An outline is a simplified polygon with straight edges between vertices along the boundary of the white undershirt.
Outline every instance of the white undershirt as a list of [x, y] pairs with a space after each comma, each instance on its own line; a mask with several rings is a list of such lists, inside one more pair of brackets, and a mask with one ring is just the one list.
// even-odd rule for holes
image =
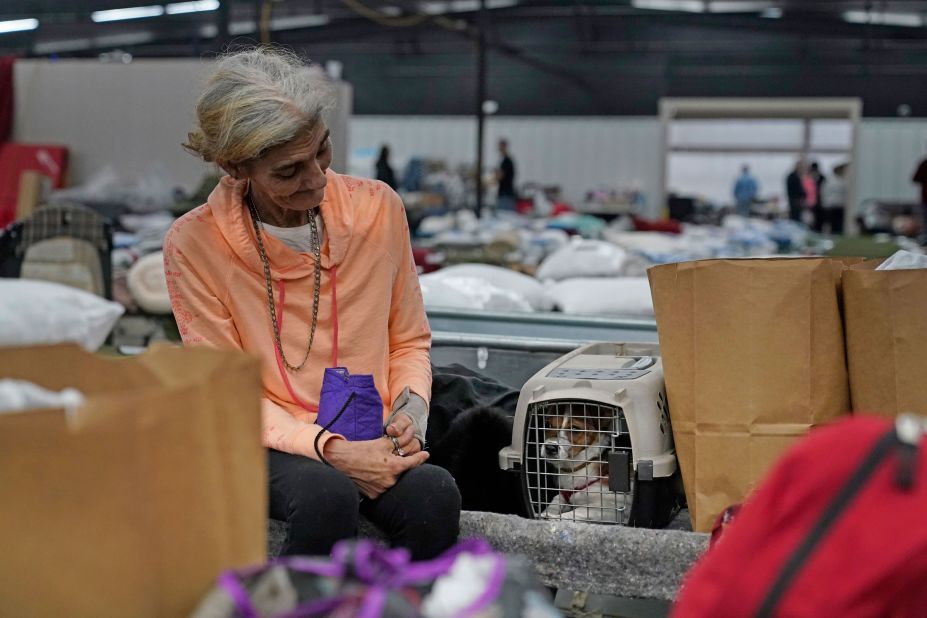
[[[304, 225], [295, 227], [280, 227], [274, 226], [264, 223], [263, 228], [267, 233], [272, 235], [278, 239], [290, 248], [297, 252], [303, 252], [312, 253], [313, 249], [311, 241], [311, 227], [308, 223]], [[320, 214], [316, 214], [316, 223], [319, 235], [319, 243], [323, 241], [324, 235], [323, 222]]]

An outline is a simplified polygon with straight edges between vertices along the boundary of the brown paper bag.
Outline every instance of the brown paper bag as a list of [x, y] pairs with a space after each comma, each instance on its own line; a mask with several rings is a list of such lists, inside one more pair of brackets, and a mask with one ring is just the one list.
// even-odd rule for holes
[[844, 273], [843, 284], [849, 375], [853, 410], [889, 416], [911, 411], [927, 416], [927, 270], [875, 271], [881, 260], [872, 260], [856, 266]]
[[709, 531], [716, 516], [731, 504], [741, 502], [787, 446], [813, 426], [846, 413], [850, 406], [838, 288], [844, 261], [820, 259], [749, 259], [745, 260], [713, 260], [656, 266], [648, 271], [652, 291], [676, 448], [695, 531]]
[[67, 416], [63, 410], [38, 410], [0, 415], [0, 612], [8, 616], [177, 617], [189, 615], [223, 569], [262, 562], [266, 557], [266, 455], [260, 441], [260, 379], [258, 362], [242, 354], [204, 349], [158, 348], [134, 359], [107, 359], [68, 346], [0, 349], [0, 377], [22, 379], [53, 390], [75, 387], [87, 397], [86, 405]]

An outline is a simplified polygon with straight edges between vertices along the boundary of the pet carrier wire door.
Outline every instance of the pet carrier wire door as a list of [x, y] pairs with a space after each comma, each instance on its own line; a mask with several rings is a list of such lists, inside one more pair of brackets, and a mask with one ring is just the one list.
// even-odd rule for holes
[[529, 511], [537, 518], [658, 527], [666, 526], [679, 508], [681, 490], [663, 381], [662, 365], [654, 345], [601, 343], [584, 346], [548, 365], [527, 382], [521, 392], [515, 418], [512, 445], [500, 451], [501, 468], [520, 470]]

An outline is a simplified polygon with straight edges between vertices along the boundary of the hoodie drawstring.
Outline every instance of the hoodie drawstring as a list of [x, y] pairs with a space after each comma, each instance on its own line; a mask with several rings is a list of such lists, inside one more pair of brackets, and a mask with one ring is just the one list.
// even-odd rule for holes
[[[331, 367], [338, 367], [338, 333], [339, 329], [338, 320], [336, 282], [337, 278], [337, 267], [332, 265], [331, 272], [332, 298], [331, 304], [333, 339]], [[304, 402], [296, 393], [291, 384], [283, 364], [279, 350], [274, 346], [276, 363], [283, 382], [293, 400], [303, 408], [312, 413], [318, 413], [319, 407]], [[283, 328], [285, 289], [285, 284], [282, 278], [279, 282], [279, 299], [277, 304], [278, 310], [277, 320], [279, 329], [282, 333]]]

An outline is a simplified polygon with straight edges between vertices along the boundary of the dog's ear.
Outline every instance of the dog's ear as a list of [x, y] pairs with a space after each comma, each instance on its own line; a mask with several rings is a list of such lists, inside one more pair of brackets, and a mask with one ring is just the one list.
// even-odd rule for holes
[[563, 417], [559, 415], [553, 414], [546, 414], [542, 417], [543, 423], [543, 428], [550, 430], [558, 430], [562, 427], [563, 423]]
[[597, 415], [589, 419], [589, 428], [596, 431], [606, 432], [611, 430], [613, 418], [611, 415], [605, 414]]

